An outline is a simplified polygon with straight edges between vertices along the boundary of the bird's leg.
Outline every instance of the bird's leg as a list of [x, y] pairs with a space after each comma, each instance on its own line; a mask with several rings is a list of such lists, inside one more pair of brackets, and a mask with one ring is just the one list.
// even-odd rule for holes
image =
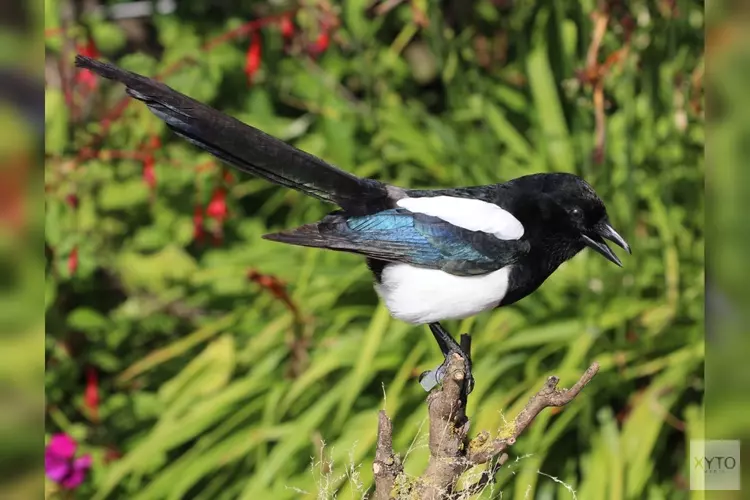
[[428, 324], [433, 336], [434, 336], [445, 359], [441, 365], [432, 370], [426, 371], [421, 374], [419, 378], [420, 383], [426, 391], [430, 391], [444, 379], [451, 354], [457, 354], [463, 358], [465, 365], [466, 387], [466, 394], [470, 393], [473, 389], [474, 383], [471, 370], [470, 345], [470, 337], [467, 335], [462, 335], [462, 344], [457, 343], [449, 333], [444, 329], [440, 323], [437, 322]]

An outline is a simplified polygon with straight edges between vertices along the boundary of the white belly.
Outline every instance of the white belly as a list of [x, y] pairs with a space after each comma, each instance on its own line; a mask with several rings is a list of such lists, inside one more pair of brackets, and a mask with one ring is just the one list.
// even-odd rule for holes
[[485, 275], [464, 277], [452, 275], [442, 271], [415, 267], [405, 264], [388, 264], [382, 272], [381, 283], [376, 283], [375, 288], [393, 317], [412, 324], [423, 324], [452, 319], [462, 319], [496, 307], [506, 294], [510, 270], [509, 266]]

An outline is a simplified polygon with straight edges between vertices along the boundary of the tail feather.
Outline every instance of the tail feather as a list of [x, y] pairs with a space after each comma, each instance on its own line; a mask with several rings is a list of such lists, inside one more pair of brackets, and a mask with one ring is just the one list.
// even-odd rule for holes
[[165, 122], [175, 133], [239, 170], [250, 173], [325, 201], [336, 204], [353, 214], [362, 214], [388, 207], [389, 195], [385, 185], [372, 179], [363, 179], [341, 170], [312, 155], [307, 153], [179, 92], [160, 82], [118, 67], [112, 64], [77, 55], [76, 66], [90, 70], [101, 76], [124, 84], [129, 95], [145, 103], [154, 114]]
[[[346, 236], [337, 233], [335, 229], [332, 231], [329, 224], [325, 218], [323, 222], [306, 224], [293, 229], [280, 231], [275, 233], [269, 233], [262, 236], [263, 239], [294, 245], [343, 251], [358, 253], [363, 253], [363, 249], [361, 245], [354, 241], [349, 240]], [[324, 229], [320, 230], [323, 224]]]
[[262, 238], [267, 240], [294, 245], [321, 248], [326, 248], [330, 246], [329, 238], [321, 233], [316, 223], [304, 225], [294, 229], [281, 231], [280, 232], [264, 234]]

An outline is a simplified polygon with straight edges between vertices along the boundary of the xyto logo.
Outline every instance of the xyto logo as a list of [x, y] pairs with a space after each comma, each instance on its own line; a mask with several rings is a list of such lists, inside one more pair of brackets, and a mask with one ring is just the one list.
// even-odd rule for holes
[[690, 485], [691, 490], [740, 490], [740, 440], [691, 440], [689, 457]]
[[694, 457], [694, 468], [708, 474], [712, 474], [733, 471], [737, 466], [737, 460], [731, 456], [714, 456], [712, 457]]

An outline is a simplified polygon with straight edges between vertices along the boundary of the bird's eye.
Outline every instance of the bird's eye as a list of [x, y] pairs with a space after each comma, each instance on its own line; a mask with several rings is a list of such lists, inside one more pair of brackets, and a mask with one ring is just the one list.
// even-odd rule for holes
[[570, 211], [570, 215], [574, 218], [579, 219], [582, 217], [583, 213], [581, 209], [577, 207], [575, 207]]

